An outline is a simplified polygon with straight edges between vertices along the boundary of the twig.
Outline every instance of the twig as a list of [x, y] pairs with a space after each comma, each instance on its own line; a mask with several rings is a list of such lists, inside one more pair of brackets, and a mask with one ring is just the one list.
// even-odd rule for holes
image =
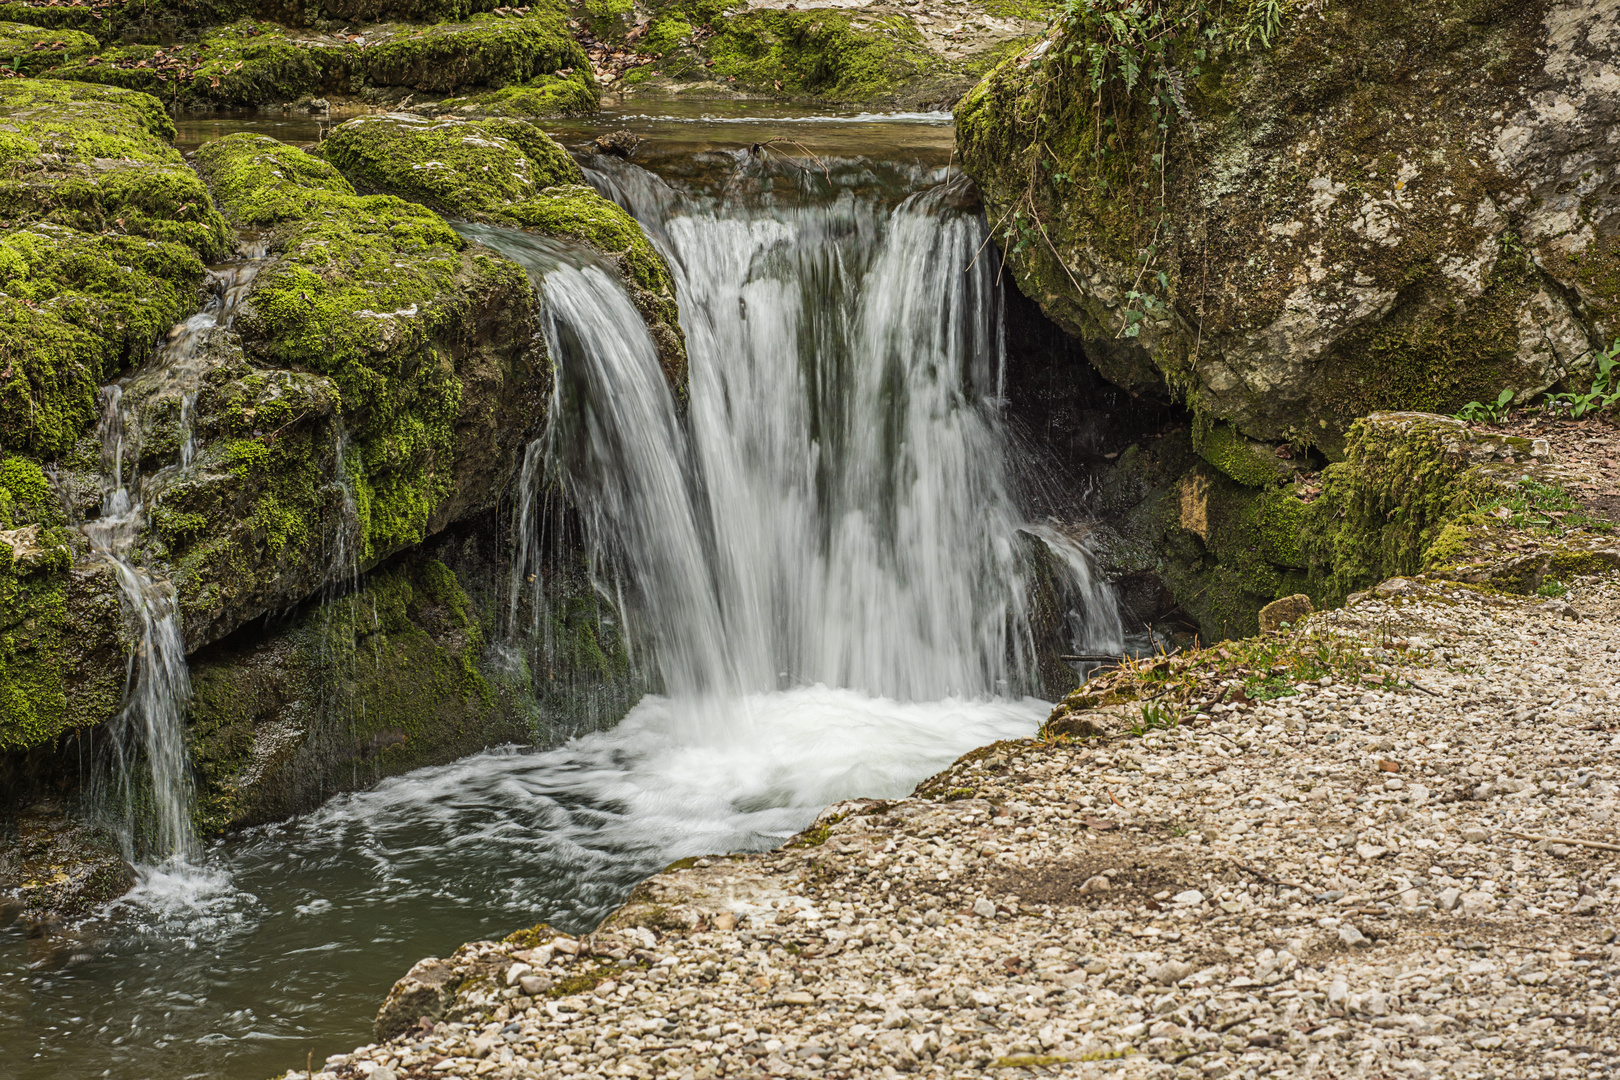
[[1229, 859], [1233, 866], [1258, 878], [1265, 883], [1281, 887], [1283, 883], [1259, 870], [1237, 859]]
[[1118, 662], [1122, 660], [1121, 655], [1109, 654], [1076, 654], [1074, 655], [1060, 655], [1059, 659], [1065, 661], [1092, 662]]
[[1531, 841], [1542, 842], [1579, 846], [1603, 850], [1620, 852], [1620, 845], [1574, 838], [1564, 838], [1520, 833], [1508, 830], [1502, 830], [1507, 835]]

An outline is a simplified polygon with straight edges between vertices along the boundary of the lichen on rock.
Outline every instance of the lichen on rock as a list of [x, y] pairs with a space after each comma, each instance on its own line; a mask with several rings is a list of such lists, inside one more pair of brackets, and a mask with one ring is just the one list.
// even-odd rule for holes
[[1612, 300], [1603, 297], [1600, 253], [1614, 229], [1616, 200], [1592, 179], [1614, 169], [1617, 144], [1592, 137], [1620, 111], [1620, 82], [1586, 74], [1614, 69], [1606, 32], [1613, 6], [1596, 0], [1485, 8], [1449, 0], [1377, 6], [1324, 0], [1291, 8], [1270, 47], [1242, 44], [1171, 4], [1197, 31], [1166, 38], [1164, 80], [1132, 89], [1116, 79], [1093, 92], [1071, 27], [999, 67], [957, 107], [958, 146], [1001, 231], [1018, 286], [1084, 344], [1105, 376], [1137, 392], [1158, 385], [1247, 436], [1340, 452], [1353, 419], [1379, 409], [1449, 410], [1509, 387], [1521, 401], [1579, 372], [1595, 344], [1612, 333]]

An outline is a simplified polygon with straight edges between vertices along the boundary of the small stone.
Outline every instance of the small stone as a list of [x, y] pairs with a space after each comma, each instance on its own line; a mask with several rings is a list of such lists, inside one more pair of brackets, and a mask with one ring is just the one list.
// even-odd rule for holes
[[1192, 974], [1194, 970], [1193, 964], [1181, 961], [1166, 961], [1156, 965], [1150, 965], [1146, 972], [1149, 978], [1162, 985], [1171, 986]]
[[1404, 789], [1404, 782], [1398, 778], [1392, 778], [1385, 781], [1384, 786], [1386, 790], [1393, 791], [1398, 791]]
[[529, 974], [520, 976], [519, 983], [523, 993], [531, 997], [537, 996], [551, 989], [553, 984], [550, 979], [537, 975]]
[[1349, 923], [1340, 926], [1338, 933], [1340, 941], [1347, 946], [1354, 948], [1365, 948], [1371, 946], [1371, 941], [1357, 928]]
[[1111, 886], [1109, 879], [1102, 875], [1095, 875], [1084, 882], [1078, 891], [1079, 895], [1084, 896], [1107, 891]]
[[1475, 827], [1466, 829], [1462, 832], [1462, 837], [1465, 842], [1472, 844], [1483, 844], [1489, 842], [1489, 834], [1485, 829]]
[[1326, 990], [1326, 998], [1330, 1007], [1338, 1008], [1344, 1005], [1348, 997], [1348, 985], [1343, 978], [1335, 978], [1329, 984]]
[[1461, 889], [1454, 887], [1449, 887], [1441, 891], [1437, 899], [1437, 905], [1440, 911], [1449, 912], [1456, 910], [1460, 904], [1462, 893]]
[[816, 1004], [814, 995], [806, 991], [791, 991], [781, 995], [779, 999], [780, 1004], [791, 1006], [810, 1006]]
[[1262, 632], [1274, 632], [1280, 630], [1284, 624], [1295, 627], [1315, 610], [1310, 598], [1304, 594], [1295, 594], [1272, 602], [1263, 607], [1259, 613], [1259, 627]]
[[972, 913], [983, 918], [994, 918], [996, 911], [995, 904], [986, 898], [980, 897], [975, 902], [972, 907]]
[[1195, 889], [1181, 892], [1173, 897], [1174, 903], [1182, 905], [1194, 905], [1202, 903], [1205, 898], [1202, 892]]

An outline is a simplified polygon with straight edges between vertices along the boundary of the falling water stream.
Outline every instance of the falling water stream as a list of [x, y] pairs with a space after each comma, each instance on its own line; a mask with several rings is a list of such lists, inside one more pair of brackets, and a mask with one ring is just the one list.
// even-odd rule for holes
[[[565, 492], [583, 526], [599, 591], [619, 612], [647, 693], [615, 727], [546, 750], [499, 749], [383, 782], [372, 791], [336, 798], [308, 817], [250, 831], [193, 853], [187, 866], [144, 865], [138, 889], [71, 938], [48, 944], [0, 937], [0, 1040], [10, 1076], [208, 1077], [265, 1074], [368, 1041], [370, 1017], [387, 986], [417, 958], [540, 921], [583, 931], [612, 909], [641, 877], [684, 855], [772, 848], [842, 797], [896, 797], [973, 746], [1031, 733], [1045, 715], [1027, 593], [1032, 557], [1048, 559], [1075, 649], [1119, 650], [1120, 626], [1113, 595], [1092, 577], [1087, 552], [1062, 533], [1020, 519], [1016, 464], [999, 424], [1001, 361], [999, 296], [978, 215], [953, 208], [959, 193], [941, 169], [913, 168], [908, 192], [877, 191], [860, 161], [817, 178], [761, 175], [742, 154], [724, 169], [733, 197], [673, 186], [634, 166], [599, 161], [590, 178], [645, 223], [676, 271], [690, 358], [690, 393], [683, 404], [666, 380], [652, 341], [614, 272], [585, 253], [525, 234], [466, 225], [464, 232], [524, 264], [544, 294], [556, 380], [548, 431], [525, 452], [514, 516], [512, 643], [524, 638], [521, 612], [544, 599], [547, 492]], [[155, 762], [169, 703], [185, 701], [185, 670], [170, 593], [140, 571], [121, 532], [96, 544], [115, 564], [146, 629], [130, 712], [145, 725], [139, 743]], [[141, 501], [116, 464], [105, 529], [135, 531]], [[186, 852], [183, 814], [157, 848]]]

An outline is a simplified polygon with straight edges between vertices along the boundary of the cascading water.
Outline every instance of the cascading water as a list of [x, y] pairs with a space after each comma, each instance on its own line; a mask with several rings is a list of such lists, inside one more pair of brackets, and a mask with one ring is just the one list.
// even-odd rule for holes
[[[1019, 512], [997, 412], [1002, 345], [992, 260], [974, 260], [986, 237], [981, 219], [949, 208], [954, 190], [945, 184], [911, 197], [891, 212], [872, 200], [848, 196], [821, 204], [720, 203], [676, 191], [635, 166], [604, 164], [591, 179], [643, 220], [676, 272], [691, 363], [689, 416], [684, 434], [649, 337], [610, 273], [568, 264], [548, 241], [482, 226], [463, 230], [527, 264], [545, 292], [558, 384], [546, 451], [551, 467], [565, 478], [596, 545], [616, 551], [669, 699], [710, 713], [725, 699], [815, 683], [905, 700], [1016, 695], [1038, 690]], [[1052, 548], [1077, 648], [1118, 650], [1119, 618], [1111, 592], [1092, 579], [1084, 550], [1031, 530]], [[518, 527], [521, 577], [530, 578], [532, 488], [544, 475], [532, 453], [525, 463]]]
[[[678, 410], [641, 321], [610, 268], [525, 234], [468, 226], [466, 232], [525, 263], [544, 288], [557, 383], [548, 432], [525, 453], [516, 511], [511, 633], [547, 639], [546, 575], [574, 572], [578, 534], [587, 536], [586, 578], [635, 659], [634, 686], [657, 685], [614, 726], [545, 751], [497, 750], [389, 780], [296, 820], [248, 831], [193, 855], [202, 885], [175, 889], [153, 873], [101, 923], [111, 945], [55, 966], [0, 947], [0, 987], [16, 971], [32, 1002], [13, 1011], [0, 993], [0, 1044], [24, 1080], [93, 1072], [115, 1077], [263, 1075], [364, 1042], [380, 995], [416, 959], [537, 922], [587, 931], [644, 876], [682, 856], [771, 847], [809, 823], [826, 803], [859, 795], [894, 799], [971, 748], [1033, 732], [1050, 707], [1037, 698], [1032, 582], [1063, 578], [1054, 598], [1079, 651], [1111, 651], [1113, 599], [1067, 534], [1022, 524], [1009, 446], [997, 422], [1001, 350], [995, 282], [987, 259], [964, 274], [984, 237], [983, 221], [952, 209], [953, 190], [936, 188], [891, 207], [875, 183], [807, 198], [707, 200], [625, 166], [595, 178], [646, 222], [676, 270], [691, 361], [689, 406]], [[128, 539], [107, 541], [141, 585], [135, 523], [144, 487], [125, 456], [111, 471], [130, 502]], [[767, 186], [745, 167], [732, 174], [732, 196]], [[563, 490], [573, 510], [553, 512]]]
[[[194, 793], [185, 744], [184, 717], [191, 690], [176, 594], [171, 582], [154, 576], [140, 563], [139, 541], [147, 524], [146, 498], [175, 471], [175, 465], [142, 477], [139, 419], [125, 405], [122, 385], [114, 384], [102, 389], [98, 433], [102, 449], [102, 497], [99, 515], [81, 526], [92, 553], [112, 567], [140, 640], [131, 658], [123, 708], [108, 726], [110, 763], [108, 782], [127, 859], [186, 860], [194, 848], [191, 814]], [[172, 329], [153, 362], [152, 370], [165, 380], [180, 380], [208, 332], [228, 326], [258, 267], [251, 263], [210, 274], [210, 298], [203, 310]], [[187, 392], [181, 398], [179, 469], [190, 466], [196, 452], [191, 420], [196, 394]]]

